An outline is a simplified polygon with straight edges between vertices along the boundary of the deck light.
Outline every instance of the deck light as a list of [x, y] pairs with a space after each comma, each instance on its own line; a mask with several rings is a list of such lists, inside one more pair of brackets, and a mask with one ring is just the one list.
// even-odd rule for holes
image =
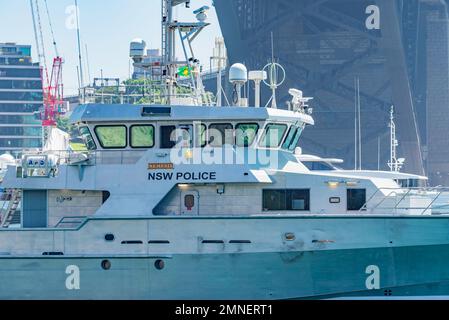
[[329, 187], [331, 188], [335, 188], [339, 186], [340, 182], [336, 181], [328, 181], [326, 182]]

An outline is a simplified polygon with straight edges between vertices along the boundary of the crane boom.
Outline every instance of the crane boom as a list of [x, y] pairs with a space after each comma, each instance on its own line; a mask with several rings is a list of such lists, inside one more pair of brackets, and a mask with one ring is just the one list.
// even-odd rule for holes
[[43, 90], [43, 108], [41, 115], [42, 125], [44, 129], [43, 140], [44, 138], [44, 146], [52, 126], [56, 126], [56, 121], [60, 113], [64, 112], [62, 70], [63, 60], [59, 55], [55, 38], [47, 1], [43, 0], [44, 2], [56, 57], [53, 60], [52, 68], [50, 74], [47, 66], [45, 50], [44, 36], [42, 27], [42, 23], [39, 6], [39, 0], [30, 0], [30, 4], [32, 15], [34, 31], [39, 62], [43, 70], [42, 74]]
[[50, 30], [52, 38], [52, 40], [55, 52], [56, 57], [59, 57], [59, 53], [58, 50], [57, 45], [54, 34], [52, 22], [48, 7], [47, 0], [44, 0], [45, 7], [49, 23]]

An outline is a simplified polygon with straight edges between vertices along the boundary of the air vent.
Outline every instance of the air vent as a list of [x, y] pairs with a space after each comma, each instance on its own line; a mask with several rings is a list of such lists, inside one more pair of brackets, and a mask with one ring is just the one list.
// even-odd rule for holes
[[58, 255], [64, 255], [63, 252], [44, 252], [41, 254], [45, 256], [49, 255], [53, 256]]
[[126, 241], [122, 241], [121, 244], [143, 244], [143, 242], [139, 240], [124, 240]]
[[148, 243], [151, 244], [168, 244], [171, 242], [167, 240], [149, 240]]
[[171, 108], [169, 107], [144, 107], [143, 106], [141, 115], [144, 117], [150, 117], [165, 116], [170, 117], [171, 115]]
[[229, 243], [239, 244], [242, 243], [251, 243], [251, 241], [249, 240], [230, 240]]
[[224, 244], [224, 241], [222, 240], [202, 240], [202, 243], [205, 244]]

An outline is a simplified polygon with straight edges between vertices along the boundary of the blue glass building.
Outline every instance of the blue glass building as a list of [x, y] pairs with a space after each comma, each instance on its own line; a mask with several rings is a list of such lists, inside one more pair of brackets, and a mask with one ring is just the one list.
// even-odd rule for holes
[[43, 105], [43, 89], [40, 65], [32, 62], [31, 53], [31, 46], [27, 45], [18, 45], [14, 43], [0, 43], [0, 154], [8, 152], [14, 155], [19, 155], [23, 149], [42, 148], [42, 128], [38, 113]]

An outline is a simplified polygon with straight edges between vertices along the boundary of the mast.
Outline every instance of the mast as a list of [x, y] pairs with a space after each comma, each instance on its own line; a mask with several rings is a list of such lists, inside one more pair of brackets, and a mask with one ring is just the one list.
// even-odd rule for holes
[[399, 172], [402, 167], [405, 160], [404, 158], [397, 158], [397, 148], [399, 144], [397, 139], [396, 136], [396, 129], [394, 119], [394, 106], [391, 106], [390, 113], [390, 121], [389, 125], [390, 129], [390, 161], [388, 162], [388, 166], [389, 166], [391, 171], [398, 172]]
[[82, 88], [84, 85], [83, 70], [82, 59], [81, 50], [80, 33], [79, 20], [79, 16], [78, 12], [79, 12], [77, 0], [75, 0], [75, 4], [76, 10], [75, 12], [76, 16], [77, 36], [78, 51], [79, 65], [80, 80], [81, 86]]
[[[180, 4], [184, 4], [189, 7], [190, 0], [162, 0], [161, 9], [161, 32], [162, 74], [162, 81], [166, 89], [167, 99], [167, 104], [171, 104], [176, 96], [176, 77], [178, 66], [186, 66], [189, 71], [192, 87], [195, 93], [195, 99], [199, 101], [198, 97], [202, 94], [204, 90], [201, 83], [199, 68], [199, 61], [195, 58], [191, 44], [198, 35], [209, 23], [206, 23], [208, 6], [204, 6], [192, 12], [196, 15], [198, 22], [179, 22], [173, 20], [173, 8]], [[176, 55], [176, 32], [180, 33], [179, 34], [184, 55], [186, 61], [178, 61]], [[197, 78], [195, 82], [195, 75]]]
[[362, 168], [362, 150], [361, 131], [361, 113], [360, 94], [360, 84], [359, 77], [357, 77], [357, 95], [358, 115], [358, 136], [359, 142], [358, 140], [359, 145], [358, 147], [359, 157], [359, 170], [363, 169]]
[[358, 164], [358, 148], [357, 129], [357, 109], [358, 111], [357, 104], [357, 82], [355, 77], [354, 80], [354, 170], [357, 170]]

